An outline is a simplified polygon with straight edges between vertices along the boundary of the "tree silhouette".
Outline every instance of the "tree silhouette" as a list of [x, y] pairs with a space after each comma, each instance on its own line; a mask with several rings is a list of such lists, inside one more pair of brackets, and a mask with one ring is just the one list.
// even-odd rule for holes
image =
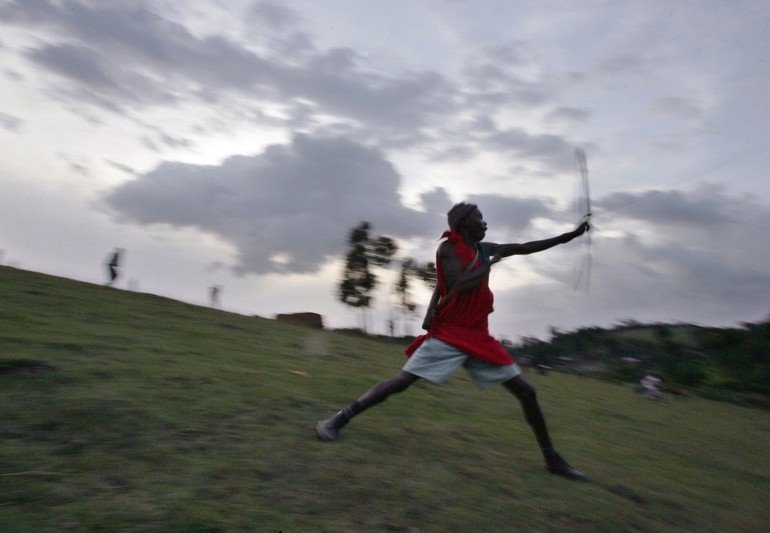
[[436, 278], [435, 264], [431, 262], [421, 265], [417, 264], [412, 258], [407, 258], [402, 261], [394, 289], [397, 299], [397, 307], [404, 316], [408, 316], [415, 311], [417, 305], [413, 300], [410, 291], [412, 277], [422, 281], [431, 289], [435, 286]]
[[436, 282], [435, 263], [429, 262], [424, 265], [418, 265], [412, 258], [407, 258], [402, 261], [395, 289], [398, 299], [399, 306], [402, 310], [410, 312], [415, 310], [416, 306], [411, 297], [410, 290], [410, 278], [416, 278], [424, 282], [428, 287], [432, 289]]
[[[392, 238], [385, 236], [371, 236], [372, 227], [369, 222], [364, 221], [350, 231], [348, 239], [349, 248], [345, 258], [345, 267], [338, 288], [338, 297], [341, 302], [349, 307], [362, 310], [363, 329], [366, 330], [366, 311], [372, 306], [374, 290], [378, 282], [378, 276], [373, 272], [372, 267], [389, 267], [398, 252], [398, 246]], [[429, 262], [421, 265], [411, 258], [402, 259], [395, 284], [394, 291], [397, 297], [397, 307], [406, 314], [413, 312], [417, 306], [410, 295], [411, 279], [421, 280], [431, 289], [435, 286], [436, 280], [435, 263]]]
[[386, 236], [370, 237], [371, 224], [364, 221], [351, 230], [348, 241], [349, 250], [346, 256], [345, 267], [338, 291], [339, 300], [349, 307], [362, 309], [364, 324], [364, 330], [366, 330], [365, 319], [367, 309], [371, 307], [372, 299], [372, 293], [377, 283], [377, 278], [369, 266], [385, 267], [389, 265], [398, 248], [394, 240]]
[[406, 312], [411, 312], [415, 310], [416, 306], [411, 297], [409, 290], [410, 287], [409, 278], [415, 267], [414, 261], [411, 259], [407, 259], [402, 262], [395, 289], [398, 296], [399, 307]]

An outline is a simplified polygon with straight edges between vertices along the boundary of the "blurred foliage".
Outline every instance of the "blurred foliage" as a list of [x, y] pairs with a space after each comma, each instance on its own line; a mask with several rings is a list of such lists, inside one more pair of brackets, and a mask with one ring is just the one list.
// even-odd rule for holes
[[352, 229], [349, 236], [348, 243], [350, 248], [346, 256], [345, 267], [338, 291], [339, 300], [346, 305], [356, 308], [368, 308], [371, 304], [371, 293], [377, 282], [377, 276], [371, 271], [370, 262], [379, 265], [386, 264], [386, 248], [380, 239], [373, 239], [368, 235], [371, 228], [369, 222], [363, 222], [358, 226]]
[[730, 399], [766, 406], [770, 405], [770, 322], [744, 323], [738, 328], [711, 328], [688, 324], [644, 324], [628, 321], [610, 329], [596, 328], [584, 328], [573, 331], [551, 330], [551, 340], [547, 342], [531, 337], [525, 338], [511, 348], [517, 357], [534, 365], [541, 365], [577, 374], [590, 374], [621, 381], [635, 382], [645, 375], [653, 374], [663, 378], [666, 389], [678, 391], [685, 390], [713, 398]]
[[[348, 237], [349, 248], [345, 258], [345, 267], [337, 291], [338, 300], [349, 307], [361, 309], [365, 313], [372, 305], [374, 291], [379, 281], [378, 275], [373, 271], [372, 267], [389, 268], [399, 251], [397, 244], [392, 238], [383, 235], [371, 236], [372, 226], [369, 222], [364, 221], [351, 230]], [[436, 282], [436, 270], [434, 262], [420, 264], [409, 257], [400, 260], [400, 266], [393, 289], [396, 296], [398, 309], [407, 316], [418, 308], [410, 292], [412, 278], [423, 282], [432, 289]], [[366, 331], [366, 322], [364, 313], [364, 331]]]

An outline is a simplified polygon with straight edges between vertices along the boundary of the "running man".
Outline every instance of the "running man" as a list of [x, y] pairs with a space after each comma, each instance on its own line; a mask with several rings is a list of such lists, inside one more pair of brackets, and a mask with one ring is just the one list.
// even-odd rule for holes
[[574, 230], [553, 238], [519, 244], [496, 244], [482, 241], [486, 234], [487, 225], [475, 204], [461, 203], [452, 207], [448, 214], [449, 230], [442, 236], [447, 239], [440, 244], [437, 253], [437, 287], [422, 326], [428, 333], [417, 338], [407, 349], [408, 360], [399, 374], [378, 383], [356, 401], [330, 418], [319, 422], [316, 427], [318, 437], [326, 442], [337, 439], [340, 431], [355, 416], [386, 399], [392, 394], [402, 392], [421, 378], [437, 384], [443, 383], [460, 365], [469, 373], [480, 388], [500, 384], [517, 397], [539, 444], [549, 472], [572, 479], [586, 479], [585, 475], [572, 467], [554, 450], [534, 388], [522, 377], [520, 369], [506, 349], [488, 333], [488, 316], [493, 310], [493, 296], [488, 284], [490, 267], [505, 257], [537, 253], [572, 240], [591, 229], [586, 221]]

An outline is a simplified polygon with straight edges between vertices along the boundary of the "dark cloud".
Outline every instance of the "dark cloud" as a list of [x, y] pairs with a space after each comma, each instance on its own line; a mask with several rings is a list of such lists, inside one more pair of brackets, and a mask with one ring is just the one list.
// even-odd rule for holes
[[115, 161], [105, 159], [105, 162], [112, 167], [125, 173], [134, 176], [138, 176], [139, 174], [135, 169], [128, 165]]
[[550, 168], [565, 171], [569, 171], [574, 168], [574, 153], [575, 145], [563, 136], [550, 134], [531, 134], [521, 129], [512, 128], [507, 130], [495, 132], [486, 138], [487, 143], [502, 151], [510, 153], [515, 157], [534, 160], [544, 163]]
[[8, 2], [0, 10], [0, 21], [43, 30], [42, 44], [26, 53], [29, 58], [67, 81], [52, 93], [80, 108], [88, 103], [115, 113], [137, 115], [146, 106], [181, 106], [194, 101], [229, 109], [232, 116], [248, 117], [260, 114], [259, 106], [280, 105], [284, 112], [281, 119], [288, 128], [344, 135], [375, 142], [383, 148], [411, 147], [435, 141], [434, 127], [439, 126], [443, 137], [455, 140], [433, 151], [437, 159], [458, 159], [471, 151], [496, 150], [517, 157], [533, 157], [552, 171], [562, 170], [572, 153], [571, 142], [557, 136], [533, 135], [521, 130], [498, 131], [482, 120], [453, 126], [451, 119], [464, 110], [476, 117], [495, 116], [499, 109], [553, 105], [553, 89], [520, 76], [522, 44], [480, 48], [466, 71], [468, 87], [459, 86], [435, 71], [406, 71], [394, 77], [371, 71], [366, 58], [348, 48], [317, 49], [309, 37], [294, 30], [302, 17], [275, 2], [258, 2], [246, 15], [271, 26], [270, 37], [259, 37], [265, 46], [248, 47], [223, 34], [194, 35], [184, 26], [145, 7], [144, 3], [105, 3], [70, 0], [54, 1]]
[[572, 121], [581, 122], [586, 120], [592, 115], [591, 111], [583, 108], [567, 107], [558, 107], [548, 114], [549, 118], [559, 120], [563, 119]]
[[252, 6], [250, 13], [254, 19], [262, 22], [266, 27], [283, 29], [288, 27], [292, 27], [299, 23], [302, 19], [297, 13], [285, 7], [273, 2], [267, 1], [259, 1]]
[[7, 2], [0, 6], [0, 21], [26, 24], [38, 22], [47, 18], [50, 14], [56, 10], [52, 2], [45, 0], [29, 0], [24, 2]]
[[[686, 241], [674, 235], [660, 243], [646, 243], [639, 239], [630, 238], [610, 241], [600, 255], [594, 272], [597, 282], [592, 285], [602, 292], [596, 295], [619, 311], [632, 302], [634, 308], [647, 309], [646, 314], [661, 313], [661, 307], [687, 315], [696, 315], [702, 320], [712, 320], [729, 309], [738, 310], [746, 317], [758, 316], [770, 309], [767, 301], [770, 273], [761, 267], [767, 260], [767, 253], [752, 251], [762, 238], [760, 231], [728, 235], [706, 235]], [[614, 301], [609, 294], [614, 291], [625, 296]], [[660, 319], [682, 319], [674, 314]], [[758, 265], [754, 259], [761, 259]]]
[[527, 64], [521, 59], [523, 46], [520, 42], [509, 45], [483, 46], [475, 50], [465, 70], [466, 77], [470, 80], [474, 89], [483, 93], [498, 93], [503, 94], [510, 99], [513, 105], [538, 103], [544, 101], [550, 92], [543, 86], [527, 79], [520, 74], [519, 69]]
[[[341, 253], [348, 230], [363, 220], [371, 221], [376, 231], [401, 236], [418, 236], [426, 227], [435, 226], [437, 217], [402, 207], [397, 191], [401, 177], [379, 151], [340, 139], [316, 139], [298, 135], [290, 145], [273, 145], [257, 156], [234, 156], [217, 166], [204, 166], [176, 163], [165, 163], [140, 178], [122, 185], [108, 195], [107, 203], [127, 221], [143, 224], [163, 223], [181, 227], [192, 227], [215, 234], [237, 246], [239, 253], [238, 271], [246, 272], [315, 272], [324, 261]], [[273, 260], [280, 254], [282, 261]]]
[[176, 103], [177, 97], [173, 91], [150, 76], [141, 73], [138, 69], [130, 68], [120, 62], [116, 62], [86, 46], [66, 44], [54, 45], [48, 44], [39, 48], [28, 51], [26, 55], [37, 64], [68, 79], [72, 82], [53, 91], [61, 99], [77, 105], [90, 104], [112, 112], [123, 114], [128, 105], [162, 104], [166, 105]]
[[[137, 5], [89, 3], [64, 0], [60, 3], [38, 2], [11, 2], [0, 8], [0, 19], [8, 23], [46, 27], [66, 37], [67, 43], [48, 43], [28, 53], [39, 64], [77, 84], [82, 91], [62, 91], [61, 94], [92, 97], [93, 102], [104, 107], [103, 98], [114, 98], [113, 109], [120, 109], [124, 98], [128, 103], [169, 104], [170, 97], [216, 99], [219, 91], [237, 91], [253, 99], [266, 98], [290, 105], [293, 99], [311, 100], [325, 113], [386, 128], [408, 129], [420, 127], [431, 115], [448, 110], [453, 87], [437, 73], [408, 73], [398, 78], [377, 75], [360, 68], [360, 57], [351, 50], [342, 48], [321, 52], [316, 51], [292, 63], [283, 56], [271, 57], [267, 51], [259, 54], [221, 35], [195, 36], [184, 27]], [[275, 20], [290, 18], [287, 12], [266, 4], [261, 7]]]
[[531, 133], [520, 128], [499, 129], [495, 121], [482, 114], [471, 120], [460, 121], [454, 124], [448, 121], [441, 130], [440, 144], [429, 150], [433, 161], [456, 161], [469, 160], [476, 154], [489, 151], [496, 151], [513, 161], [520, 163], [524, 161], [531, 162], [536, 161], [544, 172], [544, 176], [551, 175], [555, 172], [573, 172], [575, 165], [574, 155], [576, 143], [564, 135]]
[[686, 120], [695, 120], [703, 118], [704, 113], [700, 105], [695, 101], [691, 99], [682, 97], [674, 97], [670, 96], [657, 99], [653, 105], [653, 111], [658, 113], [667, 115], [676, 118], [680, 118]]
[[476, 155], [477, 149], [473, 146], [469, 144], [460, 144], [432, 151], [431, 158], [432, 161], [440, 162], [449, 161], [466, 161], [471, 159]]
[[3, 75], [10, 80], [14, 82], [21, 81], [25, 79], [25, 78], [22, 74], [15, 70], [7, 68], [3, 69]]
[[38, 64], [81, 83], [92, 86], [108, 87], [113, 90], [117, 85], [102, 68], [102, 59], [92, 50], [85, 47], [65, 44], [63, 45], [46, 45], [40, 48], [29, 51], [28, 56]]
[[616, 80], [620, 77], [624, 77], [643, 78], [648, 77], [656, 70], [653, 68], [661, 63], [663, 59], [655, 55], [651, 52], [647, 54], [646, 53], [623, 53], [608, 57], [600, 61], [594, 68], [593, 76], [598, 75], [608, 81]]
[[[341, 256], [347, 234], [352, 227], [364, 220], [371, 222], [375, 231], [399, 238], [423, 238], [434, 241], [446, 227], [446, 213], [453, 203], [443, 189], [437, 189], [424, 194], [421, 199], [422, 211], [404, 208], [398, 193], [401, 178], [380, 151], [340, 138], [325, 139], [299, 135], [289, 145], [272, 145], [259, 155], [231, 157], [216, 167], [167, 162], [148, 173], [113, 190], [106, 198], [106, 203], [126, 222], [144, 224], [167, 224], [177, 227], [190, 227], [214, 234], [236, 246], [239, 256], [238, 272], [315, 272], [328, 258]], [[525, 228], [534, 217], [550, 216], [551, 210], [536, 200], [480, 195], [467, 199], [481, 206], [485, 215], [503, 228]]]
[[[656, 190], [632, 194], [615, 194], [595, 201], [595, 220], [600, 228], [595, 239], [598, 251], [594, 263], [597, 282], [591, 285], [599, 292], [592, 297], [606, 303], [610, 312], [620, 313], [624, 308], [626, 314], [642, 320], [657, 315], [657, 320], [692, 320], [707, 323], [721, 321], [726, 316], [749, 320], [755, 319], [768, 311], [767, 298], [770, 274], [764, 266], [769, 262], [766, 228], [770, 221], [770, 208], [751, 197], [730, 195], [723, 186], [701, 185], [690, 191]], [[603, 238], [602, 227], [625, 236], [621, 238]], [[618, 302], [612, 296], [613, 292], [624, 295]]]
[[[623, 312], [638, 319], [683, 320], [718, 322], [731, 315], [738, 319], [753, 320], [767, 313], [770, 273], [765, 266], [769, 262], [766, 228], [770, 221], [770, 207], [751, 197], [730, 195], [722, 186], [702, 185], [691, 191], [664, 191], [648, 195], [614, 195], [597, 202], [595, 210], [600, 227], [594, 238], [594, 278], [591, 298], [607, 308], [609, 316]], [[635, 200], [633, 204], [606, 211], [614, 201]], [[603, 228], [614, 230], [615, 237], [602, 232]]]
[[595, 202], [598, 212], [604, 212], [613, 217], [630, 218], [658, 225], [678, 225], [696, 228], [710, 228], [722, 226], [738, 219], [741, 208], [741, 201], [726, 196], [721, 187], [705, 186], [691, 192], [655, 189], [636, 193], [616, 193], [606, 196]]
[[174, 137], [164, 133], [160, 134], [160, 140], [167, 146], [174, 148], [182, 148], [189, 147], [193, 144], [189, 139], [181, 138]]
[[[770, 260], [766, 229], [770, 223], [770, 207], [750, 197], [732, 196], [720, 188], [704, 187], [692, 192], [672, 194], [673, 198], [688, 204], [687, 211], [698, 204], [706, 211], [701, 218], [691, 215], [680, 218], [654, 214], [663, 210], [650, 207], [644, 218], [635, 219], [632, 225], [622, 210], [609, 213], [596, 206], [597, 228], [593, 236], [591, 285], [589, 294], [574, 293], [569, 287], [574, 278], [571, 269], [586, 251], [582, 246], [566, 245], [533, 257], [511, 259], [511, 263], [518, 261], [535, 262], [538, 272], [547, 280], [511, 290], [496, 292], [496, 315], [492, 318], [513, 325], [509, 335], [521, 331], [540, 331], [544, 336], [550, 323], [567, 329], [585, 326], [588, 315], [592, 324], [609, 326], [625, 318], [656, 322], [687, 322], [718, 325], [763, 319], [769, 315], [770, 272], [766, 267]], [[729, 204], [729, 221], [722, 209], [710, 205], [702, 199], [709, 196], [716, 202]], [[639, 210], [654, 199], [641, 196], [637, 206]], [[722, 222], [716, 225], [713, 220], [722, 216]]]
[[520, 233], [529, 227], [534, 218], [559, 218], [559, 213], [551, 207], [545, 204], [541, 200], [532, 198], [517, 198], [486, 194], [469, 196], [468, 201], [478, 206], [489, 226], [489, 239], [494, 241], [494, 236], [500, 232], [511, 233], [509, 232]]
[[499, 65], [515, 66], [518, 67], [526, 65], [526, 63], [522, 58], [522, 50], [525, 45], [522, 41], [505, 45], [492, 45], [483, 47], [484, 55], [492, 61]]
[[13, 132], [18, 132], [23, 124], [23, 120], [16, 116], [6, 113], [0, 112], [0, 127], [8, 131]]
[[[488, 240], [492, 241], [505, 242], [505, 238], [500, 236], [513, 233], [520, 234], [531, 226], [533, 219], [540, 218], [562, 218], [562, 214], [556, 209], [535, 198], [521, 198], [488, 194], [470, 195], [459, 200], [477, 205], [489, 226]], [[428, 213], [440, 213], [430, 230], [422, 235], [430, 237], [446, 230], [447, 223], [446, 214], [454, 203], [442, 188], [422, 194], [422, 203]]]

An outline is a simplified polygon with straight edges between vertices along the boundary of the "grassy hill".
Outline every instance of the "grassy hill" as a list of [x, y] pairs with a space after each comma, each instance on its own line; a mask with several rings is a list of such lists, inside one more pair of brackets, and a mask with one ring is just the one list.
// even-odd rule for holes
[[770, 521], [770, 413], [691, 397], [651, 403], [625, 386], [557, 373], [526, 376], [536, 386], [557, 446], [574, 465], [592, 475], [591, 483], [575, 483], [546, 474], [518, 405], [503, 389], [480, 391], [460, 372], [445, 387], [417, 386], [354, 420], [337, 443], [322, 443], [314, 437], [314, 423], [358, 396], [374, 382], [397, 371], [403, 362], [402, 346], [198, 307], [146, 294], [126, 292], [0, 266], [0, 531], [28, 531], [100, 529], [142, 531], [173, 530], [335, 531], [597, 531], [762, 531]]

